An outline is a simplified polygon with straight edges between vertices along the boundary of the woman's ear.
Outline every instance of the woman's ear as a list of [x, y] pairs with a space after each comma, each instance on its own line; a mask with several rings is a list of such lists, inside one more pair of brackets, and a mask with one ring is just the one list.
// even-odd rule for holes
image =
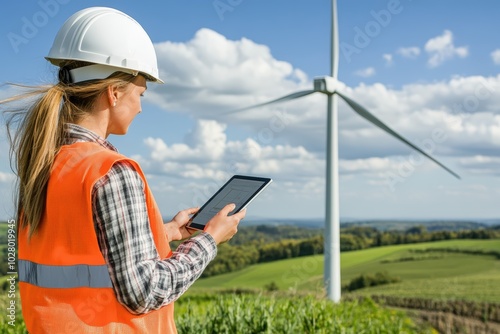
[[109, 85], [107, 89], [107, 97], [110, 108], [111, 107], [117, 106], [116, 105], [118, 98], [119, 92], [117, 86], [113, 86]]

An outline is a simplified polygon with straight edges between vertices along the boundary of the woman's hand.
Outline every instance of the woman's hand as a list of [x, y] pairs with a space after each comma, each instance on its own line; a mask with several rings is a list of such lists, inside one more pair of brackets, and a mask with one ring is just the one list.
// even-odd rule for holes
[[168, 241], [180, 240], [185, 239], [191, 236], [194, 230], [188, 230], [185, 225], [189, 222], [190, 217], [200, 209], [196, 207], [194, 208], [189, 208], [181, 211], [176, 214], [172, 220], [164, 225], [164, 230], [167, 235]]
[[237, 227], [240, 221], [245, 217], [246, 213], [245, 209], [233, 215], [229, 216], [227, 215], [236, 208], [234, 204], [228, 204], [209, 221], [204, 231], [210, 234], [215, 239], [216, 244], [220, 244], [229, 240], [237, 233]]

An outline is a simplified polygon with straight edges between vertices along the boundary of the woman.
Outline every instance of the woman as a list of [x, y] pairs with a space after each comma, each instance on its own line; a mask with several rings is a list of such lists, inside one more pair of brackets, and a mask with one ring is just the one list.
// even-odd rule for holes
[[28, 331], [32, 333], [176, 333], [172, 304], [199, 276], [216, 254], [216, 245], [229, 239], [236, 233], [239, 221], [244, 218], [245, 212], [227, 216], [234, 206], [227, 205], [209, 222], [204, 232], [185, 241], [172, 253], [167, 242], [187, 238], [191, 235], [185, 226], [196, 207], [181, 211], [169, 223], [164, 224], [143, 173], [136, 162], [120, 154], [106, 139], [110, 134], [125, 135], [134, 117], [141, 112], [141, 97], [146, 90], [148, 81], [162, 83], [158, 75], [156, 56], [152, 42], [141, 26], [126, 14], [110, 8], [94, 7], [77, 12], [68, 19], [58, 33], [47, 58], [53, 64], [59, 66], [59, 83], [2, 101], [1, 105], [28, 97], [32, 103], [27, 112], [10, 109], [9, 134], [17, 120], [16, 134], [10, 135], [18, 178], [19, 256], [19, 274], [22, 309]]

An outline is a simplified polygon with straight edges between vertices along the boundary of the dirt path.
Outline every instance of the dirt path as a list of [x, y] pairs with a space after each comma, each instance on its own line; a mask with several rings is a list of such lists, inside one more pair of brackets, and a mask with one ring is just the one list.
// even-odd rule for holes
[[439, 331], [439, 333], [448, 334], [462, 333], [467, 334], [500, 334], [500, 324], [495, 322], [484, 322], [477, 319], [460, 316], [450, 313], [437, 311], [415, 310], [416, 309], [399, 308], [389, 307], [392, 308], [397, 309], [405, 312], [418, 323], [429, 323], [435, 329]]

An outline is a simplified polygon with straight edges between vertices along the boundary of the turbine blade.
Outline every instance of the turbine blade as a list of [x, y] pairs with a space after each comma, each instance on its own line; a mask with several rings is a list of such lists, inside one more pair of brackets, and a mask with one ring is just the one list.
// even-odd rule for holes
[[419, 152], [437, 164], [458, 179], [460, 179], [460, 176], [440, 162], [415, 145], [393, 130], [368, 111], [363, 107], [356, 102], [342, 94], [338, 92], [334, 92], [339, 95], [356, 113], [370, 122], [381, 129], [398, 139]]
[[256, 108], [272, 104], [277, 103], [283, 102], [295, 99], [309, 95], [315, 92], [315, 90], [304, 90], [287, 95], [270, 101], [254, 105], [247, 107], [234, 110], [223, 113], [224, 114], [228, 114], [245, 111], [247, 110]]

